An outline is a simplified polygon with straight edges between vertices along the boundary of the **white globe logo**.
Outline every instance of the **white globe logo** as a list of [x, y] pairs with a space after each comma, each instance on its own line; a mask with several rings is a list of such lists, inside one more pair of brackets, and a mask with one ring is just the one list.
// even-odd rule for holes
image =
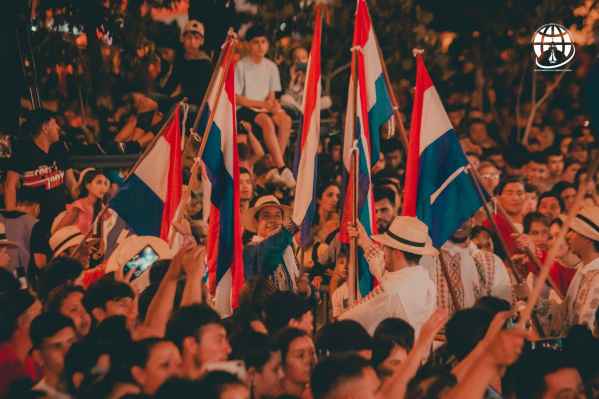
[[532, 43], [534, 52], [536, 57], [536, 65], [542, 69], [556, 69], [564, 66], [573, 60], [575, 53], [575, 49], [574, 44], [568, 31], [564, 26], [554, 23], [550, 23], [542, 26], [535, 32]]

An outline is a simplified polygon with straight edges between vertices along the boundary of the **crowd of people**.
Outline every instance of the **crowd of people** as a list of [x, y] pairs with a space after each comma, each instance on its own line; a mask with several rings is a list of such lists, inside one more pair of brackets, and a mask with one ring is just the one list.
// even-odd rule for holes
[[[459, 67], [440, 84], [444, 104], [472, 169], [486, 192], [485, 205], [440, 248], [433, 247], [427, 225], [415, 217], [401, 216], [406, 153], [398, 134], [382, 139], [380, 161], [372, 168], [377, 234], [369, 236], [361, 224], [345, 226], [367, 261], [374, 283], [372, 292], [355, 302], [351, 300], [348, 268], [353, 255], [340, 239], [344, 171], [341, 134], [322, 134], [319, 150], [317, 200], [310, 242], [300, 248], [298, 228], [290, 220], [296, 182], [292, 170], [293, 142], [300, 119], [309, 43], [295, 43], [288, 60], [271, 59], [270, 34], [257, 22], [244, 33], [235, 68], [240, 174], [240, 198], [245, 282], [233, 314], [218, 314], [208, 282], [201, 188], [194, 186], [193, 156], [186, 157], [185, 182], [190, 195], [183, 217], [175, 228], [186, 240], [176, 252], [157, 237], [136, 236], [106, 204], [116, 195], [128, 170], [91, 168], [75, 170], [70, 159], [74, 154], [140, 153], [157, 136], [173, 104], [185, 99], [191, 106], [188, 127], [206, 91], [219, 52], [204, 50], [205, 24], [192, 18], [172, 40], [142, 41], [132, 53], [103, 43], [101, 73], [107, 87], [87, 109], [78, 108], [69, 89], [68, 70], [54, 69], [44, 81], [57, 96], [26, 115], [20, 140], [13, 140], [4, 178], [0, 216], [0, 398], [301, 398], [325, 399], [412, 398], [599, 398], [599, 295], [599, 200], [594, 177], [586, 174], [596, 143], [579, 93], [592, 49], [583, 49], [575, 72], [568, 73], [548, 101], [538, 109], [525, 95], [516, 118], [514, 112], [520, 77], [513, 77], [513, 54], [506, 50], [481, 91], [479, 72], [471, 61], [457, 56]], [[518, 311], [526, 301], [551, 245], [560, 248], [528, 328], [518, 328]], [[410, 85], [399, 85], [398, 96], [403, 115], [410, 115]], [[323, 112], [335, 118], [344, 112], [328, 95], [322, 98]], [[563, 243], [556, 241], [569, 211], [577, 214]], [[585, 193], [583, 203], [575, 202], [579, 186]], [[532, 126], [526, 128], [533, 108]]]

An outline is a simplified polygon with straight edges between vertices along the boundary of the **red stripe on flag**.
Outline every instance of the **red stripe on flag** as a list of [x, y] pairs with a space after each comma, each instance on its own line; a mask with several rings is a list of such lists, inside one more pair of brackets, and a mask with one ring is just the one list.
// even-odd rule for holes
[[422, 55], [416, 57], [417, 64], [416, 81], [416, 87], [411, 118], [411, 125], [404, 191], [404, 200], [402, 214], [405, 216], [416, 216], [416, 212], [418, 200], [418, 192], [420, 168], [420, 141], [422, 121], [424, 93], [428, 88], [432, 86], [432, 81], [425, 67]]
[[216, 287], [217, 283], [216, 279], [220, 237], [220, 209], [212, 204], [210, 210], [210, 220], [208, 229], [208, 233], [207, 248], [208, 282], [211, 295], [215, 294]]
[[170, 121], [170, 125], [167, 129], [163, 136], [170, 146], [170, 154], [166, 196], [163, 210], [160, 234], [160, 238], [168, 242], [171, 225], [175, 216], [177, 210], [181, 201], [182, 179], [182, 165], [181, 142], [181, 134], [179, 106], [177, 106]]
[[315, 22], [314, 34], [310, 54], [310, 61], [308, 75], [306, 81], [308, 85], [304, 102], [304, 114], [300, 150], [303, 150], [306, 140], [307, 140], [311, 123], [312, 117], [316, 107], [318, 85], [320, 81], [321, 62], [320, 58], [321, 38], [322, 27], [321, 18], [321, 7], [316, 8], [314, 24]]

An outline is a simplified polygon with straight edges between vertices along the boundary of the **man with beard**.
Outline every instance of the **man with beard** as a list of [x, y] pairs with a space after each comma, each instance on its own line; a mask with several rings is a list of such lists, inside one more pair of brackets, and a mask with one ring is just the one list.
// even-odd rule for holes
[[[485, 296], [494, 296], [512, 302], [512, 293], [510, 277], [501, 259], [492, 253], [478, 249], [469, 237], [475, 221], [470, 219], [460, 227], [443, 246], [440, 252], [449, 274], [449, 281], [444, 275], [439, 257], [430, 258], [424, 263], [437, 287], [437, 306], [446, 308], [452, 313], [461, 309], [472, 307], [478, 298]], [[458, 303], [454, 303], [448, 283], [450, 284], [456, 296]]]
[[395, 193], [390, 188], [377, 186], [374, 189], [375, 208], [378, 232], [381, 234], [386, 232], [393, 219], [397, 216], [396, 207], [396, 202]]

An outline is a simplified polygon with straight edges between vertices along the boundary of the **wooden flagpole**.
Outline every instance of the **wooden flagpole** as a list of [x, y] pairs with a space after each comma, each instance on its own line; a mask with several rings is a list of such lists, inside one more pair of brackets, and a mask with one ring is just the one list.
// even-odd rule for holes
[[[358, 173], [359, 161], [359, 153], [355, 141], [355, 137], [357, 110], [357, 94], [358, 86], [357, 63], [357, 54], [358, 48], [352, 47], [352, 73], [351, 77], [353, 86], [351, 91], [352, 111], [353, 115], [350, 122], [351, 130], [351, 136], [354, 140], [354, 144], [351, 154], [350, 170], [349, 177], [355, 180], [348, 184], [353, 184], [352, 213], [351, 222], [353, 227], [357, 227], [358, 219], [358, 193], [359, 177]], [[358, 300], [358, 259], [357, 254], [358, 248], [357, 237], [353, 237], [350, 242], [350, 250], [348, 262], [348, 278], [349, 306], [353, 305]]]

